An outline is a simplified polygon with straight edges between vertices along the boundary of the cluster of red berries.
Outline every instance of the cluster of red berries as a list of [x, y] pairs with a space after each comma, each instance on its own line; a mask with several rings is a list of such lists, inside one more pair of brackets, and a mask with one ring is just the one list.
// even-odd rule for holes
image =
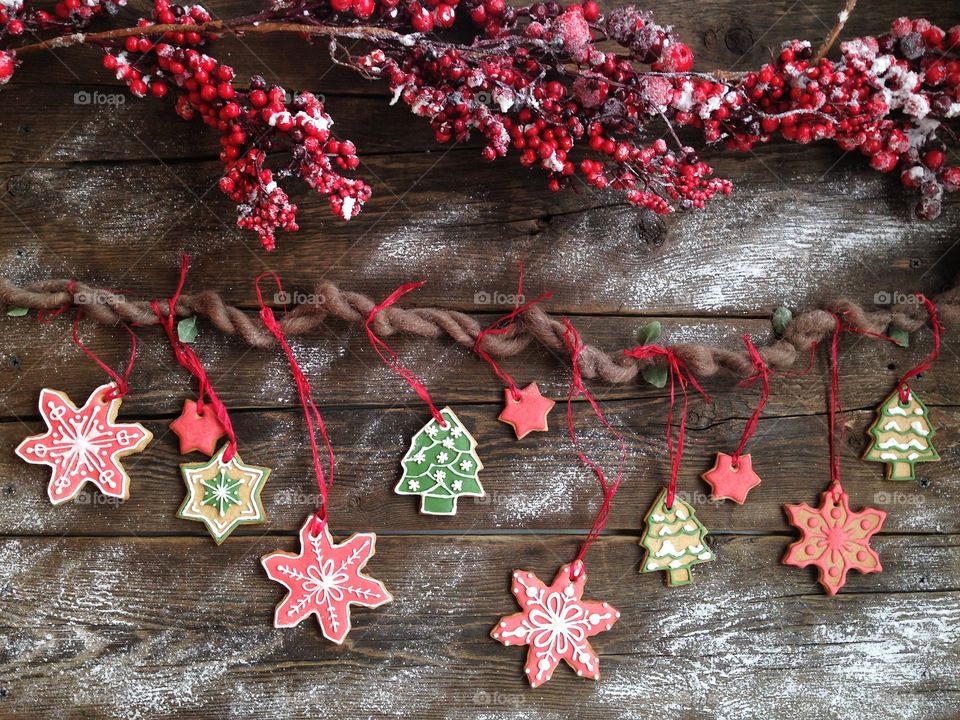
[[[430, 122], [438, 142], [464, 141], [474, 132], [484, 136], [483, 156], [490, 161], [515, 151], [522, 166], [544, 169], [551, 190], [569, 186], [578, 174], [588, 185], [621, 193], [631, 203], [660, 213], [702, 205], [716, 195], [731, 192], [730, 181], [714, 177], [700, 150], [683, 143], [675, 131], [687, 127], [701, 131], [706, 145], [742, 152], [777, 137], [800, 144], [827, 139], [866, 156], [878, 172], [898, 171], [903, 184], [919, 190], [918, 216], [931, 219], [939, 213], [943, 194], [960, 190], [960, 167], [947, 161], [958, 137], [949, 124], [960, 116], [960, 26], [945, 31], [924, 20], [898, 19], [888, 34], [843, 42], [840, 60], [815, 59], [808, 43], [786, 42], [776, 60], [735, 80], [692, 72], [692, 51], [648, 12], [628, 5], [603, 14], [595, 0], [563, 6], [554, 0], [513, 7], [502, 0], [332, 0], [318, 5], [307, 0], [276, 0], [261, 16], [262, 20], [342, 27], [369, 46], [359, 57], [342, 52], [337, 60], [368, 76], [385, 78], [394, 96]], [[254, 77], [248, 89], [235, 89], [233, 69], [202, 52], [213, 36], [186, 30], [158, 36], [134, 35], [107, 47], [104, 62], [137, 96], [174, 94], [177, 112], [185, 118], [197, 116], [220, 133], [225, 174], [220, 187], [239, 207], [239, 225], [257, 232], [266, 247], [273, 248], [276, 230], [296, 230], [296, 207], [276, 181], [294, 175], [328, 198], [334, 212], [349, 220], [370, 196], [369, 187], [334, 170], [355, 170], [359, 163], [353, 143], [333, 139], [323, 103], [308, 92], [291, 99], [281, 89]], [[206, 10], [155, 0], [154, 17], [139, 24], [199, 25], [211, 20]], [[123, 0], [60, 0], [53, 15], [74, 24]], [[453, 26], [458, 16], [469, 20], [483, 37], [467, 42], [441, 42], [428, 33]], [[0, 26], [13, 33], [15, 19], [24, 16], [21, 0], [2, 0]], [[0, 52], [0, 84], [10, 78], [16, 60], [12, 52]], [[269, 169], [272, 153], [282, 153], [290, 164]], [[620, 46], [620, 53], [601, 48], [601, 41]], [[384, 29], [400, 34], [385, 38]]]
[[[356, 66], [387, 79], [395, 96], [431, 122], [437, 141], [464, 140], [475, 130], [485, 136], [484, 157], [491, 160], [517, 149], [521, 165], [546, 169], [551, 189], [564, 188], [577, 170], [589, 185], [623, 192], [630, 202], [662, 214], [679, 207], [700, 207], [713, 196], [731, 192], [731, 182], [716, 178], [696, 150], [677, 141], [671, 150], [663, 140], [645, 145], [642, 138], [680, 127], [700, 128], [708, 145], [720, 144], [739, 152], [777, 136], [799, 143], [833, 139], [844, 150], [856, 149], [870, 158], [871, 167], [886, 173], [899, 167], [903, 184], [921, 189], [917, 215], [931, 219], [939, 213], [942, 194], [960, 189], [960, 167], [948, 166], [946, 148], [957, 140], [942, 124], [960, 115], [960, 62], [950, 49], [960, 47], [960, 26], [945, 32], [925, 20], [898, 19], [890, 34], [844, 42], [840, 61], [814, 60], [809, 44], [795, 41], [785, 44], [777, 60], [735, 82], [689, 73], [694, 61], [690, 49], [644, 11], [624, 6], [602, 17], [593, 1], [564, 7], [552, 2], [510, 9], [495, 1], [463, 0], [472, 20], [500, 45], [485, 44], [484, 52], [424, 42], [400, 50], [381, 48], [360, 58]], [[627, 50], [627, 54], [600, 51], [597, 40], [612, 40]], [[588, 156], [575, 163], [571, 156], [577, 145]]]
[[[350, 15], [361, 21], [369, 21], [373, 16], [381, 19], [392, 26], [408, 28], [420, 33], [428, 33], [435, 30], [450, 28], [454, 23], [459, 0], [331, 0], [329, 5], [334, 15], [324, 20], [349, 22]], [[301, 12], [306, 12], [314, 17], [318, 16], [316, 8], [303, 5], [298, 6]], [[288, 8], [290, 3], [284, 2], [283, 8]]]
[[[119, 8], [126, 4], [126, 0], [61, 0], [55, 4], [51, 11], [29, 7], [24, 0], [1, 0], [0, 5], [0, 38], [4, 35], [15, 37], [27, 34], [34, 35], [55, 29], [60, 34], [78, 31], [86, 27], [94, 17], [102, 13], [115, 14]], [[0, 85], [6, 84], [13, 75], [17, 63], [15, 53], [11, 50], [0, 50]]]
[[[501, 35], [504, 52], [473, 54], [469, 49], [435, 48], [424, 42], [396, 54], [377, 49], [359, 59], [358, 66], [387, 79], [393, 92], [419, 115], [429, 118], [437, 141], [464, 140], [476, 129], [486, 138], [483, 156], [490, 160], [517, 149], [521, 165], [546, 169], [551, 190], [568, 186], [577, 171], [589, 185], [622, 192], [630, 202], [662, 214], [672, 211], [674, 202], [685, 207], [700, 207], [717, 193], [730, 193], [731, 182], [711, 177], [712, 170], [691, 147], [679, 146], [672, 152], [662, 140], [646, 146], [636, 141], [636, 136], [647, 131], [650, 118], [667, 111], [674, 98], [672, 81], [665, 79], [664, 109], [655, 113], [645, 94], [629, 86], [649, 76], [634, 69], [630, 58], [596, 49], [591, 22], [606, 27], [606, 35], [629, 48], [634, 59], [641, 59], [664, 73], [688, 71], [693, 59], [689, 49], [644, 13], [629, 8], [617, 11], [604, 20], [594, 2], [562, 8], [557, 2], [533, 4], [524, 15], [530, 19], [513, 34], [497, 21], [473, 17], [492, 36]], [[573, 78], [561, 68], [571, 61], [590, 71]], [[579, 144], [592, 156], [576, 162], [570, 156]]]
[[[342, 177], [333, 166], [353, 171], [359, 164], [354, 143], [333, 138], [329, 129], [333, 122], [318, 99], [308, 92], [290, 98], [280, 86], [270, 86], [260, 77], [253, 77], [247, 91], [234, 88], [235, 70], [201, 51], [206, 39], [192, 31], [166, 33], [158, 38], [134, 35], [125, 39], [122, 48], [107, 49], [103, 64], [127, 84], [133, 94], [143, 97], [148, 91], [158, 98], [173, 93], [177, 113], [186, 120], [197, 118], [220, 133], [221, 157], [225, 170], [218, 187], [238, 206], [238, 226], [257, 233], [265, 249], [274, 250], [276, 231], [296, 232], [296, 206], [276, 181], [292, 176], [301, 178], [310, 188], [327, 197], [334, 213], [347, 220], [356, 215], [370, 196], [370, 189], [363, 181]], [[154, 21], [163, 24], [196, 25], [211, 21], [209, 15], [200, 5], [186, 8], [161, 0], [155, 0]], [[289, 161], [275, 170], [266, 166], [270, 153], [281, 153]], [[152, 21], [140, 20], [140, 26], [147, 27]]]

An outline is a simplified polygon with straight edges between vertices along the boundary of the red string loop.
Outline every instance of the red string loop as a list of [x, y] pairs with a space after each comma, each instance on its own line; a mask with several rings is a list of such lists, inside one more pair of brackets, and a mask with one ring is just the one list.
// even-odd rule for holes
[[[654, 345], [644, 345], [623, 351], [625, 356], [640, 359], [665, 358], [667, 364], [670, 386], [669, 396], [670, 402], [668, 409], [666, 428], [666, 435], [668, 451], [672, 459], [671, 474], [666, 497], [666, 508], [671, 509], [675, 498], [678, 475], [684, 446], [689, 400], [687, 385], [692, 385], [704, 398], [707, 403], [712, 401], [700, 385], [683, 360], [678, 357], [671, 348]], [[676, 384], [679, 384], [683, 399], [680, 422], [675, 451], [672, 435], [672, 421], [676, 398]]]
[[933, 335], [933, 348], [917, 365], [902, 376], [898, 384], [901, 403], [905, 404], [909, 402], [910, 396], [909, 380], [920, 375], [930, 369], [939, 356], [941, 345], [941, 337], [944, 327], [938, 317], [935, 304], [923, 294], [917, 293], [915, 297], [924, 305], [928, 313]]
[[50, 311], [38, 310], [37, 315], [38, 322], [42, 324], [48, 323], [71, 308], [74, 303], [74, 295], [76, 288], [77, 280], [70, 280], [65, 288], [68, 298], [60, 307]]
[[[829, 398], [830, 404], [828, 420], [831, 488], [835, 495], [841, 491], [840, 484], [840, 461], [838, 448], [842, 442], [844, 432], [843, 411], [840, 393], [838, 347], [840, 334], [844, 329], [844, 325], [839, 315], [834, 315], [835, 325], [830, 347], [830, 368], [831, 378]], [[840, 414], [839, 437], [836, 428], [837, 424], [836, 415]]]
[[519, 275], [517, 293], [515, 299], [514, 309], [479, 332], [473, 346], [474, 352], [489, 364], [495, 375], [507, 385], [515, 401], [520, 401], [521, 393], [511, 376], [500, 368], [496, 362], [482, 347], [482, 342], [487, 335], [501, 335], [510, 331], [517, 317], [530, 307], [543, 300], [552, 298], [553, 293], [549, 291], [531, 301], [520, 304], [520, 300], [523, 296], [523, 265], [522, 260], [519, 264]]
[[[272, 277], [278, 289], [282, 293], [282, 286], [278, 275], [271, 271], [262, 274], [255, 279], [255, 287], [260, 309], [260, 316], [263, 323], [274, 336], [284, 351], [294, 377], [308, 430], [316, 481], [321, 497], [321, 505], [313, 516], [310, 531], [312, 537], [316, 537], [323, 529], [327, 521], [328, 492], [334, 481], [334, 453], [322, 417], [312, 399], [310, 383], [297, 361], [273, 312], [264, 302], [260, 287], [261, 280], [266, 277]], [[315, 437], [318, 430], [327, 449], [328, 461], [328, 472], [325, 476], [321, 463], [319, 447]]]
[[127, 394], [129, 387], [129, 377], [136, 358], [137, 348], [137, 337], [133, 330], [125, 323], [120, 323], [131, 337], [131, 354], [122, 376], [107, 365], [92, 351], [83, 344], [78, 335], [78, 327], [82, 312], [79, 307], [74, 318], [72, 329], [72, 338], [75, 344], [103, 370], [111, 379], [114, 385], [113, 389], [105, 392], [102, 399], [106, 402], [122, 398]]
[[[579, 357], [584, 348], [577, 331], [568, 320], [563, 318], [565, 329], [562, 336], [570, 352], [572, 369], [567, 404], [567, 414], [569, 433], [576, 452], [580, 460], [594, 471], [600, 483], [603, 494], [603, 501], [592, 526], [581, 546], [575, 560], [570, 567], [570, 578], [575, 581], [584, 571], [583, 559], [588, 549], [600, 534], [609, 516], [612, 500], [618, 489], [624, 472], [627, 454], [625, 442], [621, 434], [616, 431], [605, 418], [597, 403], [583, 384], [579, 364]], [[586, 398], [598, 419], [617, 441], [620, 447], [620, 466], [614, 481], [609, 483], [601, 467], [580, 450], [574, 426], [572, 403], [573, 399], [581, 394]]]
[[757, 428], [762, 411], [769, 398], [769, 369], [748, 335], [744, 335], [742, 338], [746, 345], [752, 362], [757, 373], [740, 383], [742, 387], [748, 387], [754, 384], [759, 380], [761, 384], [761, 394], [756, 408], [745, 426], [739, 443], [731, 457], [731, 463], [735, 469], [744, 450], [749, 440], [754, 434]]
[[221, 426], [228, 437], [229, 445], [223, 456], [224, 461], [229, 462], [237, 452], [237, 439], [227, 409], [214, 390], [203, 365], [196, 353], [189, 345], [181, 341], [175, 328], [176, 306], [184, 287], [191, 260], [187, 254], [181, 254], [180, 277], [174, 293], [168, 300], [166, 314], [161, 308], [160, 302], [155, 299], [151, 301], [151, 306], [168, 338], [178, 363], [195, 377], [199, 382], [197, 406], [197, 413], [202, 416], [205, 411], [204, 403], [208, 401]]
[[382, 302], [371, 310], [365, 323], [365, 329], [371, 343], [383, 362], [408, 383], [428, 406], [433, 417], [442, 428], [447, 428], [447, 422], [434, 405], [425, 385], [415, 373], [399, 363], [398, 356], [388, 344], [376, 335], [372, 327], [373, 322], [378, 313], [394, 304], [404, 295], [424, 285], [426, 281], [405, 283], [399, 287]]

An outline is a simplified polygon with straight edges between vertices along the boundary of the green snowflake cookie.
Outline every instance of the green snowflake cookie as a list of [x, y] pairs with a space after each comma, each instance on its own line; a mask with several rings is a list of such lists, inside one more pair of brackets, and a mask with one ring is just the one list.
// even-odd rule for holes
[[477, 443], [451, 409], [445, 406], [440, 412], [447, 427], [442, 427], [435, 419], [431, 419], [412, 439], [410, 448], [402, 461], [402, 476], [394, 491], [402, 495], [421, 495], [421, 513], [437, 515], [456, 515], [458, 497], [463, 496], [483, 497], [485, 493], [480, 483], [478, 475], [483, 466], [475, 451]]
[[663, 489], [645, 517], [646, 529], [640, 541], [641, 546], [647, 550], [641, 566], [641, 572], [666, 571], [668, 586], [688, 585], [692, 580], [691, 568], [697, 564], [713, 560], [714, 556], [705, 542], [707, 531], [696, 517], [693, 508], [679, 497], [675, 497], [672, 508], [666, 508], [667, 489]]

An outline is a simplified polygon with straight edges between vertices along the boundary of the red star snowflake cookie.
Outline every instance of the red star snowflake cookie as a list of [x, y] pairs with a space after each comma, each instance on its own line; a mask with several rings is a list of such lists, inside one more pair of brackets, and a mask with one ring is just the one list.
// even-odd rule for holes
[[751, 456], [747, 454], [741, 455], [734, 466], [732, 456], [718, 451], [714, 467], [702, 474], [703, 480], [711, 486], [711, 496], [715, 499], [729, 499], [739, 504], [743, 504], [749, 491], [761, 483], [759, 476], [753, 471]]
[[835, 483], [821, 495], [821, 506], [815, 509], [803, 504], [784, 506], [790, 522], [802, 532], [801, 538], [790, 545], [782, 563], [802, 567], [815, 564], [819, 570], [819, 581], [829, 595], [834, 595], [845, 583], [848, 570], [855, 569], [864, 574], [883, 571], [879, 557], [869, 544], [870, 537], [881, 529], [887, 513], [870, 507], [856, 513], [850, 510], [848, 496], [839, 484]]
[[587, 576], [578, 561], [579, 576], [571, 581], [569, 564], [562, 566], [549, 588], [531, 572], [519, 570], [513, 572], [512, 593], [524, 611], [502, 618], [490, 633], [492, 637], [507, 646], [516, 644], [529, 646], [525, 668], [525, 672], [531, 687], [536, 687], [549, 680], [562, 659], [580, 676], [599, 680], [599, 658], [588, 641], [589, 637], [610, 629], [620, 616], [620, 612], [607, 603], [581, 600]]
[[269, 578], [287, 587], [289, 592], [276, 607], [274, 626], [280, 628], [294, 627], [311, 614], [316, 614], [324, 637], [338, 644], [343, 642], [351, 628], [350, 605], [355, 604], [374, 609], [393, 600], [383, 583], [359, 572], [375, 553], [376, 534], [370, 533], [355, 533], [340, 544], [334, 543], [327, 524], [317, 536], [311, 536], [312, 516], [309, 516], [300, 531], [301, 550], [299, 555], [278, 551], [262, 556], [261, 562]]
[[209, 407], [205, 408], [203, 415], [198, 414], [196, 401], [185, 399], [181, 415], [170, 423], [169, 427], [179, 438], [180, 450], [181, 454], [188, 454], [194, 451], [198, 451], [212, 457], [217, 452], [217, 443], [226, 433], [215, 412]]
[[542, 396], [536, 383], [532, 383], [525, 388], [519, 391], [520, 399], [514, 398], [511, 388], [505, 389], [505, 406], [498, 419], [514, 428], [518, 440], [523, 438], [532, 431], [548, 431], [548, 423], [547, 416], [554, 406], [556, 402]]
[[79, 410], [64, 393], [45, 388], [40, 391], [39, 411], [48, 428], [47, 432], [24, 439], [15, 450], [16, 454], [28, 463], [48, 465], [53, 469], [48, 487], [48, 497], [53, 504], [59, 504], [74, 498], [86, 482], [91, 482], [105, 495], [125, 500], [129, 495], [130, 478], [118, 460], [123, 457], [141, 451], [152, 439], [152, 433], [138, 423], [115, 423], [121, 402], [120, 398], [105, 399], [117, 386], [108, 383], [97, 388]]

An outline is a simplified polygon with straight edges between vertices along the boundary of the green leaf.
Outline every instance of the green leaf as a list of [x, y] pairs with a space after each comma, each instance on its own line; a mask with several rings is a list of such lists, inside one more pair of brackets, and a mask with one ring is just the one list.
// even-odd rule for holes
[[641, 374], [645, 381], [657, 388], [662, 388], [666, 385], [668, 377], [668, 371], [666, 366], [660, 365], [651, 365], [641, 369]]
[[906, 331], [899, 328], [890, 327], [888, 331], [888, 336], [894, 340], [898, 346], [905, 348], [909, 348], [909, 333]]
[[779, 307], [773, 312], [772, 319], [773, 328], [777, 336], [782, 336], [786, 331], [786, 329], [792, 319], [792, 313], [787, 307]]
[[192, 316], [179, 321], [177, 326], [178, 338], [183, 343], [193, 343], [198, 335], [197, 316]]
[[22, 307], [12, 307], [8, 309], [6, 314], [11, 317], [22, 317], [27, 315], [29, 311], [28, 308]]
[[649, 345], [656, 341], [661, 335], [662, 329], [660, 321], [652, 321], [641, 326], [636, 333], [636, 339], [640, 345]]

